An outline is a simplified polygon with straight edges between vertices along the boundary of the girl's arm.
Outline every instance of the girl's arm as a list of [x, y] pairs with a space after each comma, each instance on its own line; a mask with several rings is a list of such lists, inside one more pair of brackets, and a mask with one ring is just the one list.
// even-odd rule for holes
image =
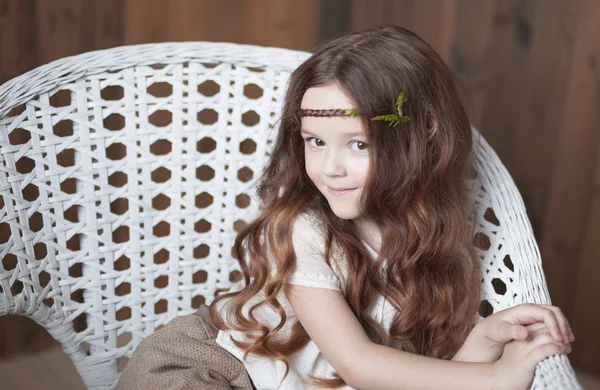
[[333, 290], [286, 284], [284, 292], [298, 319], [328, 361], [347, 384], [358, 389], [484, 389], [501, 388], [494, 378], [495, 369], [492, 363], [473, 363], [450, 361], [426, 357], [379, 345], [371, 342], [341, 293]]
[[358, 389], [499, 389], [501, 386], [494, 386], [494, 367], [492, 363], [468, 363], [442, 360], [409, 353], [403, 351], [369, 342], [357, 350], [361, 360], [355, 373], [352, 377], [350, 385]]

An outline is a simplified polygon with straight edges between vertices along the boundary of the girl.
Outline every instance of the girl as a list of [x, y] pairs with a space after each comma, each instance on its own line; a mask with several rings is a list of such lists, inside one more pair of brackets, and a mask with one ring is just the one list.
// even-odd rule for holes
[[242, 362], [256, 389], [352, 388], [365, 389], [525, 389], [531, 383], [536, 364], [551, 354], [568, 353], [573, 336], [565, 317], [556, 306], [523, 305], [496, 313], [474, 325], [481, 297], [479, 261], [472, 243], [474, 233], [468, 222], [471, 208], [466, 182], [471, 168], [472, 129], [455, 76], [429, 45], [408, 30], [393, 25], [345, 35], [317, 47], [313, 55], [294, 71], [288, 85], [279, 131], [270, 160], [259, 182], [260, 214], [241, 230], [233, 246], [244, 277], [227, 292], [217, 296], [210, 306], [210, 324], [217, 328], [216, 344]]

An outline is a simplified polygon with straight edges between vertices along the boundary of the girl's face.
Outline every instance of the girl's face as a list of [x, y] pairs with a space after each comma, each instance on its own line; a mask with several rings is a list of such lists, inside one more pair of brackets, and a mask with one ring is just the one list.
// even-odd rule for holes
[[[302, 128], [301, 134], [305, 141], [305, 168], [308, 175], [315, 185], [326, 198], [333, 212], [342, 219], [355, 219], [360, 217], [358, 210], [358, 201], [365, 183], [369, 167], [369, 148], [367, 144], [362, 123], [360, 117], [335, 116], [337, 117], [301, 117]], [[355, 104], [336, 84], [309, 88], [304, 94], [301, 105], [301, 109], [343, 109], [356, 108]]]

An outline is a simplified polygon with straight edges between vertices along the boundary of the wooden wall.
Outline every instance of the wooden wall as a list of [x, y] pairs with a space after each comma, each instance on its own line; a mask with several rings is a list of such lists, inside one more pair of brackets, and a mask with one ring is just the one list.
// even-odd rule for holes
[[[215, 0], [110, 0], [96, 1], [74, 0], [0, 0], [0, 83], [35, 67], [65, 56], [126, 44], [169, 41], [224, 41], [309, 50], [320, 42], [341, 33], [381, 24], [399, 24], [413, 30], [434, 46], [467, 86], [475, 114], [473, 121], [503, 160], [522, 193], [541, 251], [553, 303], [561, 307], [570, 320], [577, 338], [570, 360], [575, 364], [600, 374], [600, 294], [596, 285], [600, 274], [600, 247], [595, 245], [600, 233], [600, 43], [600, 2], [595, 0]], [[22, 318], [0, 318], [0, 354], [5, 356], [46, 346], [47, 338]]]

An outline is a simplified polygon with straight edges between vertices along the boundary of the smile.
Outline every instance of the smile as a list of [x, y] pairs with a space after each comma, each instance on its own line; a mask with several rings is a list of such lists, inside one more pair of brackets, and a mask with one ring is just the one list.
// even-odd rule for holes
[[340, 188], [342, 189], [336, 189], [329, 187], [327, 187], [331, 195], [332, 194], [334, 196], [339, 197], [343, 196], [356, 190], [356, 188], [350, 189], [346, 189]]

